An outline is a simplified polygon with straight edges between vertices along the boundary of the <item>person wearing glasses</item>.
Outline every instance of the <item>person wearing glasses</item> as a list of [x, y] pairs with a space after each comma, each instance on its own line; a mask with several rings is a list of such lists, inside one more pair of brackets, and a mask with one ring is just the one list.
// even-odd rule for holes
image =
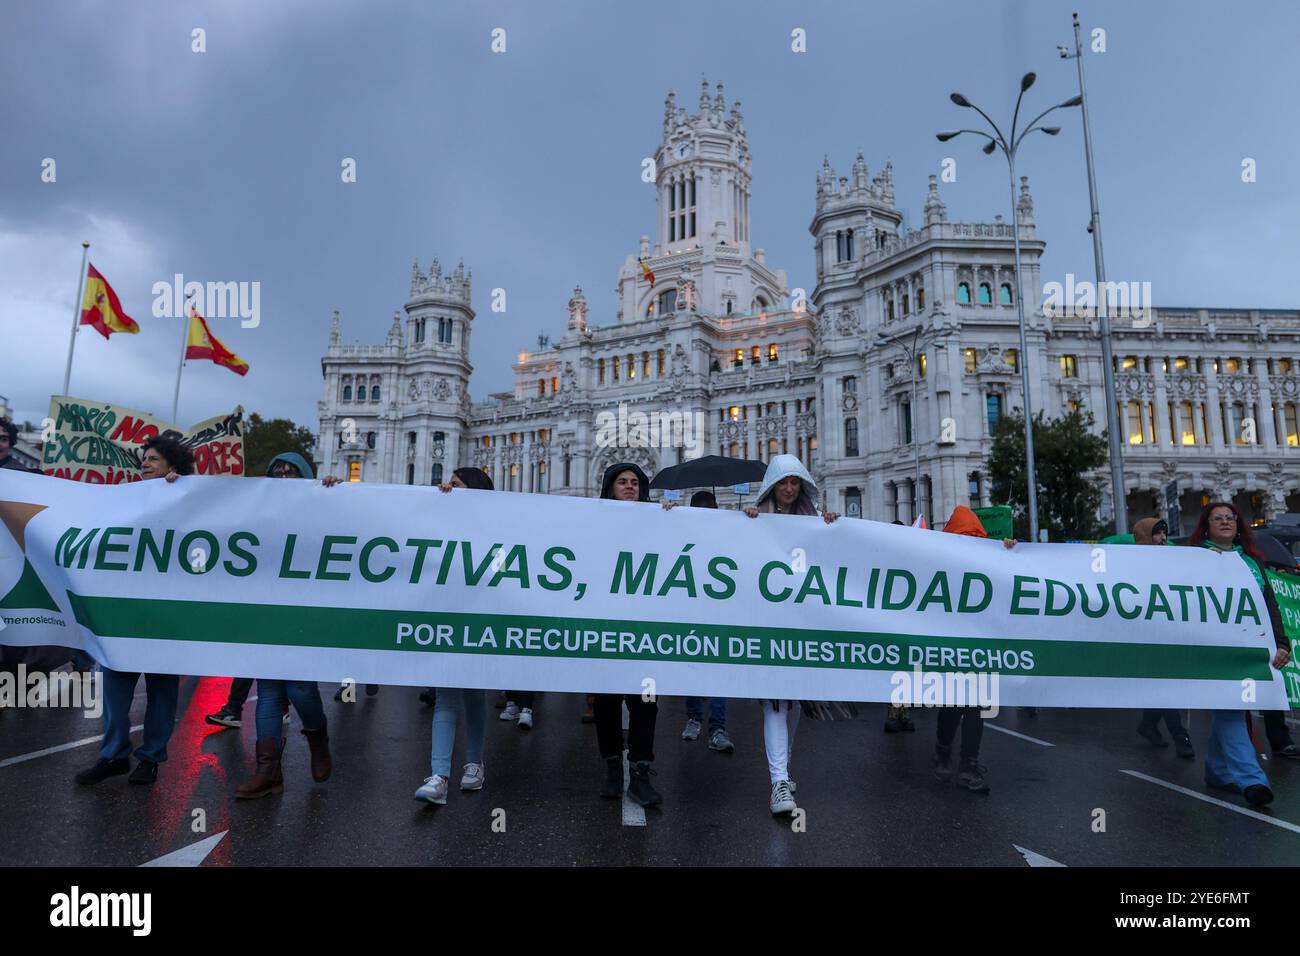
[[[1248, 804], [1262, 807], [1274, 799], [1267, 777], [1257, 759], [1249, 728], [1249, 711], [1215, 710], [1206, 757], [1205, 775], [1208, 787], [1240, 792]], [[1220, 554], [1236, 554], [1244, 561], [1258, 582], [1263, 593], [1277, 650], [1272, 663], [1279, 670], [1290, 660], [1290, 651], [1276, 600], [1264, 574], [1264, 558], [1248, 525], [1233, 504], [1216, 500], [1205, 507], [1188, 542], [1192, 547], [1202, 547]], [[1284, 741], [1278, 738], [1269, 741], [1275, 745]]]

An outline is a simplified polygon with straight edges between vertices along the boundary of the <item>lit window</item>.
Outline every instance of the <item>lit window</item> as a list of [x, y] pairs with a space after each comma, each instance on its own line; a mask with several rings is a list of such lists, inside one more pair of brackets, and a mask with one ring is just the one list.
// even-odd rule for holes
[[631, 354], [627, 356], [627, 376], [629, 380], [633, 380], [636, 378], [637, 368], [635, 356]]
[[361, 462], [357, 461], [353, 461], [349, 463], [349, 476], [348, 480], [351, 482], [361, 482]]
[[484, 435], [482, 439], [482, 444], [484, 448], [488, 448], [492, 447], [492, 436], [488, 435]]
[[734, 353], [733, 366], [734, 367], [738, 368], [743, 366], [743, 349], [737, 348]]
[[778, 345], [772, 342], [768, 347], [768, 362], [778, 362]]
[[732, 421], [739, 421], [739, 406], [731, 406], [728, 411], [728, 414]]
[[1140, 406], [1137, 401], [1129, 401], [1127, 405], [1127, 424], [1129, 435], [1128, 441], [1132, 445], [1139, 445], [1143, 443], [1143, 437], [1141, 425], [1141, 415]]
[[1073, 414], [1079, 410], [1079, 402], [1075, 400], [1068, 400], [1066, 403], [1066, 408], [1068, 413]]
[[520, 433], [516, 432], [512, 432], [510, 435], [510, 440], [511, 444], [517, 444], [521, 443], [521, 437]]
[[761, 363], [761, 346], [756, 345], [751, 348], [751, 364], [756, 365]]
[[1179, 432], [1181, 436], [1181, 445], [1196, 445], [1196, 439], [1193, 422], [1193, 410], [1191, 402], [1185, 401], [1178, 404], [1179, 417]]
[[1235, 358], [1230, 358], [1225, 361], [1226, 373], [1229, 374], [1237, 374], [1240, 372], [1241, 366], [1240, 360]]
[[964, 369], [967, 374], [974, 374], [977, 369], [977, 353], [975, 348], [967, 348], [963, 350]]
[[1187, 357], [1175, 357], [1174, 364], [1175, 371], [1183, 372], [1188, 370], [1189, 362]]
[[1284, 406], [1284, 418], [1286, 438], [1286, 444], [1291, 447], [1297, 447], [1300, 443], [1300, 429], [1297, 424], [1297, 405], [1289, 403]]
[[621, 357], [615, 356], [612, 361], [612, 381], [619, 381], [620, 377], [621, 363]]
[[1292, 361], [1289, 359], [1278, 359], [1276, 363], [1277, 373], [1282, 375], [1289, 374], [1292, 368]]
[[650, 378], [650, 354], [647, 350], [642, 353], [642, 370], [643, 378]]
[[917, 356], [917, 374], [920, 379], [925, 379], [928, 365], [926, 353], [922, 353]]
[[960, 282], [957, 287], [957, 304], [971, 304], [971, 288], [969, 283], [965, 282]]
[[558, 377], [554, 375], [551, 379], [551, 389], [552, 393], [558, 392]]
[[599, 358], [597, 362], [598, 384], [604, 384], [605, 380], [605, 362], [604, 358]]
[[1134, 356], [1125, 356], [1122, 361], [1122, 368], [1125, 370], [1131, 370], [1137, 368], [1138, 362], [1137, 358]]
[[657, 370], [656, 374], [661, 377], [664, 375], [665, 367], [665, 351], [661, 348], [657, 353]]
[[1014, 370], [1018, 370], [1018, 349], [1007, 349], [1004, 354], [1006, 363]]
[[1077, 357], [1073, 355], [1062, 355], [1060, 358], [1061, 377], [1074, 378], [1078, 376], [1077, 363]]
[[545, 396], [546, 383], [545, 379], [539, 379], [537, 385], [538, 383], [538, 396]]

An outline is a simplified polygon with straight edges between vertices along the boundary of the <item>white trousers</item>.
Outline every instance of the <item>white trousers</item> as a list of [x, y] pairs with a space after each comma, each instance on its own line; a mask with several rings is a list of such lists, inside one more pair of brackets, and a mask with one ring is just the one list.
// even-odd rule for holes
[[764, 717], [764, 741], [772, 785], [789, 778], [788, 764], [791, 758], [795, 735], [801, 713], [800, 702], [786, 700], [775, 702], [766, 699], [761, 701]]

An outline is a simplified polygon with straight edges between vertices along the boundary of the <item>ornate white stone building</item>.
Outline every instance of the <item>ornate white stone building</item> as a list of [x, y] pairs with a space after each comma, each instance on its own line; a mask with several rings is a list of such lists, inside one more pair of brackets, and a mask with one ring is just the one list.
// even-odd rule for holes
[[[643, 236], [617, 274], [617, 314], [602, 323], [575, 288], [563, 337], [515, 362], [515, 390], [478, 403], [470, 400], [471, 275], [461, 266], [445, 275], [438, 262], [413, 270], [410, 296], [382, 345], [343, 345], [337, 312], [322, 365], [325, 388], [320, 407], [320, 472], [365, 481], [428, 484], [446, 479], [461, 464], [485, 468], [499, 488], [538, 493], [593, 495], [609, 462], [635, 459], [650, 473], [696, 452], [766, 459], [777, 453], [795, 453], [809, 465], [828, 508], [883, 520], [911, 521], [918, 509], [941, 523], [955, 504], [991, 504], [985, 465], [992, 427], [1004, 411], [1023, 405], [1019, 361], [1029, 362], [1034, 403], [1051, 417], [1081, 405], [1105, 425], [1101, 354], [1096, 318], [1058, 318], [1043, 312], [1039, 262], [1045, 243], [1037, 236], [1028, 181], [1022, 176], [1018, 207], [1028, 330], [1026, 356], [1019, 356], [1012, 226], [999, 214], [989, 223], [951, 223], [933, 175], [918, 227], [907, 229], [895, 201], [892, 167], [871, 176], [861, 153], [842, 177], [825, 160], [817, 178], [812, 232], [818, 285], [805, 298], [751, 241], [752, 161], [739, 101], [727, 108], [721, 84], [712, 93], [705, 82], [694, 113], [667, 98], [655, 163], [657, 194], [655, 237]], [[1255, 517], [1299, 507], [1300, 312], [1155, 309], [1149, 326], [1118, 320], [1114, 333], [1130, 521], [1162, 510], [1164, 486], [1176, 479], [1188, 528], [1206, 495], [1232, 498]], [[600, 428], [621, 412], [697, 423], [692, 435], [668, 428], [657, 445], [626, 436], [635, 447], [609, 445]]]

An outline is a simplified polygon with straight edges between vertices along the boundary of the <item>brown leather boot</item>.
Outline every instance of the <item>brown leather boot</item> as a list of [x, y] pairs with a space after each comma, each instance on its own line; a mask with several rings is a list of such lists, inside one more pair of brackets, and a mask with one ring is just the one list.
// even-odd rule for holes
[[328, 737], [326, 725], [317, 730], [302, 729], [302, 734], [307, 737], [310, 750], [311, 773], [314, 780], [320, 783], [328, 780], [332, 772], [332, 760], [328, 745]]
[[256, 745], [256, 775], [249, 781], [237, 787], [235, 797], [241, 799], [249, 799], [282, 793], [283, 787], [281, 768], [281, 742], [277, 738], [258, 738]]

